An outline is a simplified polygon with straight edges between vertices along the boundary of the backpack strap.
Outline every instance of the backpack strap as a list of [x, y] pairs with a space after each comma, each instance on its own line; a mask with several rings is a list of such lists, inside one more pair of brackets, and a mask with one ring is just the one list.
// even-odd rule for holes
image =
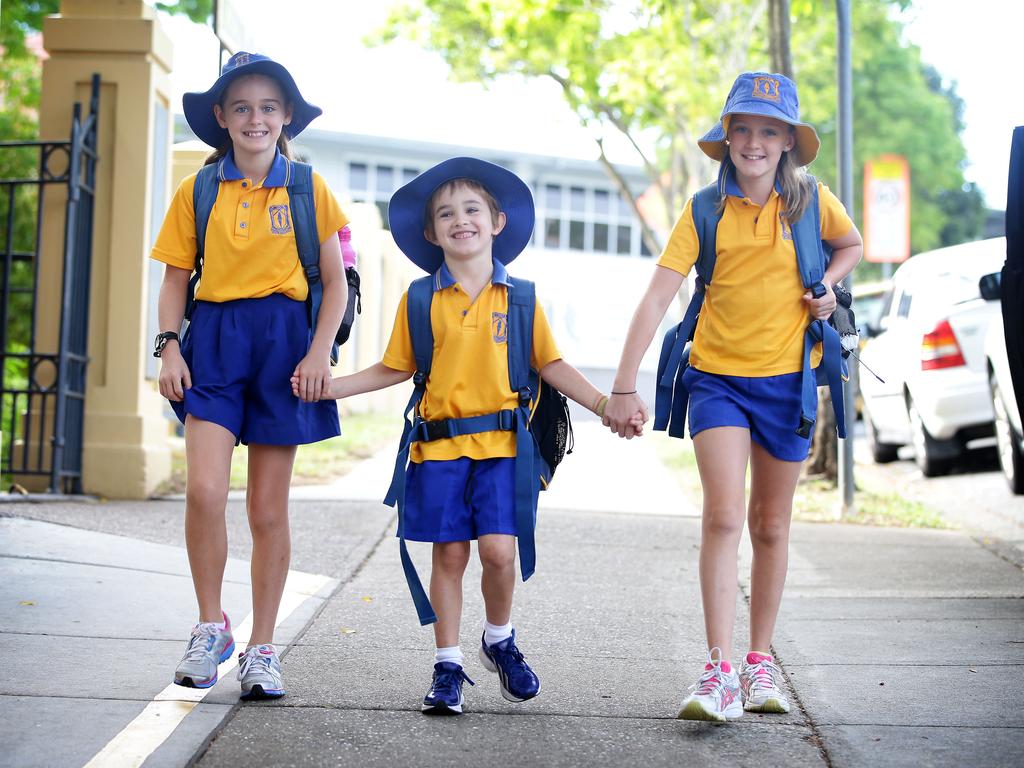
[[[289, 173], [287, 185], [293, 229], [299, 260], [305, 274], [308, 286], [307, 309], [311, 334], [315, 334], [318, 319], [323, 297], [323, 287], [320, 271], [320, 241], [316, 215], [313, 185], [312, 166], [307, 163], [288, 161]], [[332, 341], [331, 361], [336, 362], [338, 358], [338, 348], [336, 343]]]
[[433, 348], [433, 336], [430, 317], [434, 277], [430, 275], [415, 279], [410, 285], [407, 296], [407, 318], [417, 369], [413, 377], [414, 390], [405, 409], [403, 433], [400, 442], [391, 484], [384, 501], [388, 506], [397, 506], [400, 557], [407, 582], [421, 625], [432, 624], [438, 620], [408, 552], [404, 534], [405, 478], [411, 444], [415, 441], [414, 427], [425, 422], [418, 416], [419, 404], [425, 391], [431, 368]]
[[519, 396], [515, 415], [516, 453], [514, 474], [515, 478], [515, 507], [516, 529], [522, 578], [525, 582], [535, 571], [536, 558], [534, 534], [537, 498], [539, 488], [537, 476], [538, 447], [529, 429], [531, 402], [539, 396], [540, 378], [535, 373], [532, 377], [530, 368], [536, 300], [535, 285], [530, 280], [508, 278], [508, 336], [507, 349], [510, 387]]
[[209, 219], [219, 191], [219, 176], [220, 162], [203, 165], [196, 176], [193, 191], [193, 205], [196, 233], [196, 252], [194, 270], [188, 285], [184, 315], [184, 320], [190, 320], [194, 304], [195, 292], [203, 271], [206, 233]]
[[[801, 413], [796, 432], [802, 437], [809, 438], [816, 420], [817, 386], [828, 384], [839, 437], [846, 438], [845, 411], [842, 382], [848, 375], [838, 332], [829, 322], [815, 320], [810, 323], [805, 333], [801, 388]], [[812, 176], [807, 176], [813, 191], [810, 202], [799, 220], [790, 224], [802, 281], [816, 299], [826, 294], [822, 282], [829, 258], [821, 235], [819, 198], [817, 180]], [[811, 352], [818, 342], [822, 343], [823, 356], [817, 369], [811, 368]]]
[[682, 378], [688, 365], [689, 343], [693, 338], [698, 316], [703, 303], [707, 285], [711, 283], [717, 256], [717, 229], [721, 216], [717, 210], [720, 195], [717, 184], [711, 184], [698, 191], [693, 197], [691, 209], [699, 245], [698, 257], [695, 266], [698, 275], [690, 301], [681, 322], [669, 330], [664, 338], [658, 367], [654, 427], [656, 431], [667, 431], [671, 437], [685, 437], [685, 420], [688, 402], [688, 392], [682, 384]]

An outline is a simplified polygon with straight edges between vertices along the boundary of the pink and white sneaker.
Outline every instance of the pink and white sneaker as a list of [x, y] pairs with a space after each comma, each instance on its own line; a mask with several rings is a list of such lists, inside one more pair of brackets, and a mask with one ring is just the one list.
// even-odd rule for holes
[[[740, 718], [743, 713], [743, 708], [739, 678], [730, 663], [721, 659], [721, 651], [717, 647], [710, 649], [704, 671], [695, 685], [691, 686], [692, 693], [684, 700], [676, 719], [712, 721], [725, 721]], [[717, 661], [714, 657], [717, 651], [718, 656]]]
[[739, 678], [744, 700], [744, 709], [748, 711], [783, 714], [790, 712], [790, 704], [779, 683], [782, 678], [781, 669], [775, 664], [772, 656], [751, 651], [746, 657], [739, 674]]

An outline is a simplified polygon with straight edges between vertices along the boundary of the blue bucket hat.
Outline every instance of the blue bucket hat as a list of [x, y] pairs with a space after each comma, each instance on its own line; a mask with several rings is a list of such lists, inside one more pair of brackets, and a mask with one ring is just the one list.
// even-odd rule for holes
[[820, 146], [820, 141], [813, 127], [799, 120], [799, 103], [796, 85], [784, 75], [760, 72], [742, 73], [734, 83], [722, 111], [718, 124], [697, 141], [700, 147], [711, 159], [722, 161], [728, 153], [726, 142], [726, 119], [732, 114], [745, 114], [771, 117], [794, 126], [795, 136], [794, 158], [799, 166], [809, 165], [815, 158]]
[[235, 54], [224, 64], [220, 76], [210, 89], [204, 92], [185, 93], [183, 97], [184, 114], [189, 125], [198, 138], [214, 148], [220, 148], [229, 137], [228, 131], [220, 126], [214, 114], [213, 107], [219, 103], [227, 87], [237, 78], [254, 74], [267, 75], [278, 82], [292, 108], [292, 120], [283, 130], [288, 138], [294, 138], [314, 119], [322, 114], [322, 110], [306, 101], [302, 96], [294, 80], [285, 67], [262, 54], [240, 52]]
[[506, 225], [493, 241], [492, 255], [500, 262], [506, 265], [515, 259], [529, 243], [534, 229], [535, 213], [533, 198], [528, 186], [515, 174], [496, 164], [470, 157], [456, 157], [444, 161], [422, 173], [396, 191], [389, 202], [388, 216], [391, 232], [400, 249], [415, 264], [430, 274], [438, 270], [443, 262], [443, 249], [426, 239], [424, 231], [427, 204], [434, 191], [449, 181], [465, 178], [478, 182], [494, 197], [500, 210], [506, 214]]

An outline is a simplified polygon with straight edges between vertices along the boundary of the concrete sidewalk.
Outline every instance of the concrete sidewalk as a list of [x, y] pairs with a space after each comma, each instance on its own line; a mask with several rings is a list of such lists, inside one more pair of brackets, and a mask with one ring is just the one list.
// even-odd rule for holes
[[[3, 583], [0, 636], [10, 656], [0, 679], [0, 765], [49, 766], [108, 765], [184, 765], [195, 756], [201, 765], [399, 765], [504, 764], [556, 766], [597, 765], [826, 766], [1019, 765], [1024, 744], [1024, 715], [1016, 708], [1024, 667], [1024, 576], [1019, 569], [958, 532], [884, 529], [822, 524], [794, 525], [789, 578], [774, 647], [791, 686], [795, 708], [788, 716], [749, 715], [725, 727], [673, 719], [703, 660], [703, 631], [697, 575], [700, 523], [697, 510], [662, 469], [649, 438], [629, 443], [611, 439], [594, 423], [577, 427], [577, 450], [562, 467], [540, 511], [537, 575], [518, 589], [514, 617], [523, 650], [543, 681], [542, 694], [528, 703], [509, 705], [474, 656], [482, 613], [476, 563], [467, 575], [462, 644], [475, 687], [467, 687], [465, 717], [431, 720], [418, 712], [432, 669], [432, 632], [417, 625], [398, 562], [392, 512], [378, 503], [391, 471], [388, 452], [366, 463], [330, 489], [294, 489], [292, 510], [295, 577], [291, 612], [281, 625], [288, 696], [279, 702], [239, 706], [233, 674], [227, 674], [206, 699], [159, 705], [195, 611], [181, 543], [180, 502], [0, 505], [0, 555]], [[225, 601], [237, 624], [248, 611], [244, 508], [229, 504], [231, 556]], [[175, 729], [148, 754], [111, 753], [109, 747], [147, 711], [159, 717], [189, 707]], [[735, 646], [746, 643], [746, 608], [740, 598]], [[422, 574], [428, 573], [429, 548], [412, 548]], [[749, 570], [749, 549], [743, 547], [741, 573]]]

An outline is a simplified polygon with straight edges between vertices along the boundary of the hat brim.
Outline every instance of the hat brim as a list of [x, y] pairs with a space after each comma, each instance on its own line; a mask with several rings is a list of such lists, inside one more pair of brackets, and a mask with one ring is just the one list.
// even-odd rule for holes
[[724, 118], [733, 114], [747, 114], [771, 117], [793, 126], [795, 130], [794, 158], [799, 166], [809, 165], [816, 157], [820, 147], [820, 140], [813, 127], [806, 123], [795, 122], [789, 119], [779, 110], [772, 105], [764, 102], [751, 100], [739, 104], [723, 116], [716, 125], [698, 140], [698, 145], [706, 155], [717, 161], [722, 161], [728, 153], [728, 148], [725, 142], [726, 134], [723, 122]]
[[534, 201], [529, 188], [519, 177], [501, 166], [475, 158], [457, 157], [444, 161], [424, 172], [395, 192], [390, 201], [388, 211], [389, 226], [399, 248], [417, 266], [429, 273], [437, 272], [443, 262], [444, 254], [441, 247], [427, 240], [424, 232], [427, 203], [435, 190], [446, 182], [461, 178], [473, 179], [483, 185], [495, 198], [501, 211], [507, 216], [505, 226], [493, 241], [492, 254], [502, 264], [509, 264], [526, 248], [532, 237], [535, 221]]
[[228, 86], [237, 78], [255, 74], [268, 75], [279, 82], [292, 109], [291, 122], [282, 129], [289, 140], [298, 135], [314, 119], [322, 114], [322, 110], [304, 99], [288, 70], [279, 63], [269, 60], [258, 60], [235, 68], [219, 77], [212, 87], [206, 91], [185, 93], [183, 97], [183, 109], [187, 123], [199, 139], [214, 148], [220, 148], [229, 138], [228, 131], [220, 126], [212, 108], [218, 104]]

